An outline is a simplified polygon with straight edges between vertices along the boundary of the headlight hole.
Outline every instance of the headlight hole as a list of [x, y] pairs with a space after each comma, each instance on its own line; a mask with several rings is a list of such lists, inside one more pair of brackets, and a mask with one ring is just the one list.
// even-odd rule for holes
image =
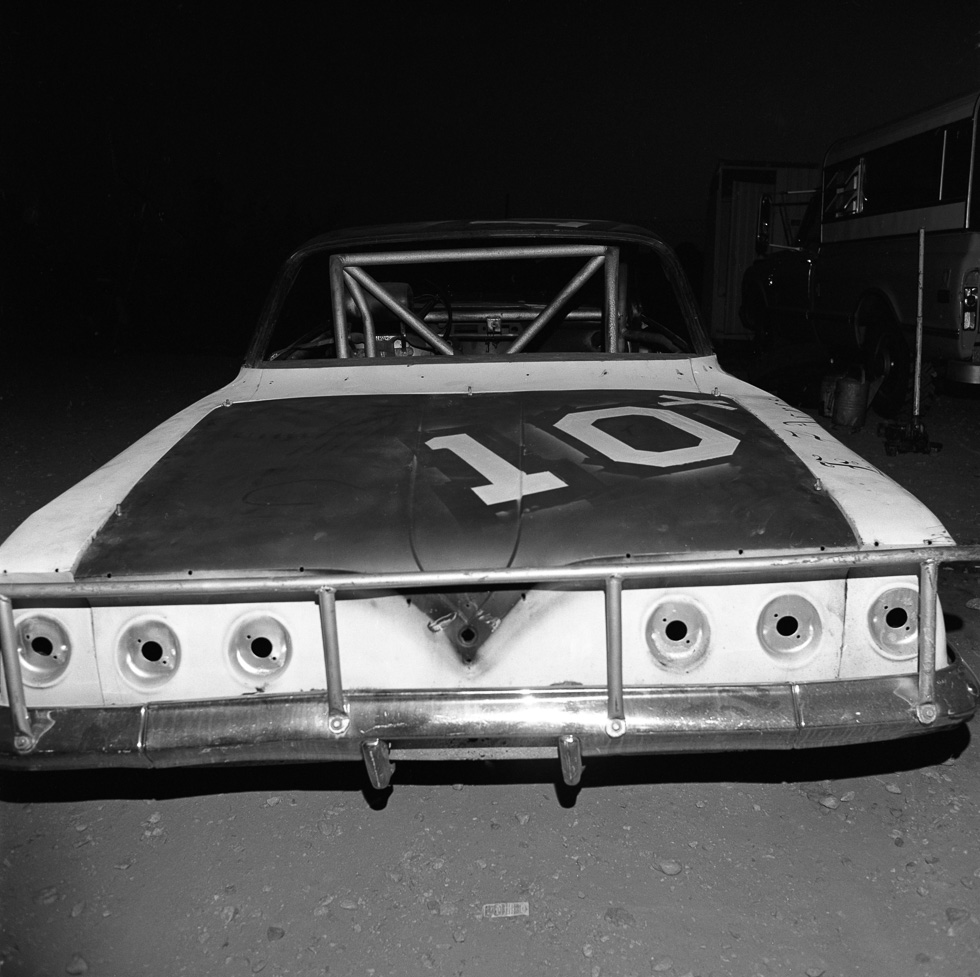
[[895, 660], [910, 660], [918, 654], [918, 591], [912, 587], [894, 587], [881, 593], [868, 610], [868, 627], [877, 650], [886, 657]]
[[31, 650], [36, 654], [45, 657], [52, 656], [54, 652], [54, 646], [51, 640], [44, 636], [39, 636], [33, 637], [27, 636]]
[[117, 665], [124, 679], [136, 688], [143, 691], [156, 689], [171, 680], [179, 666], [181, 658], [180, 643], [174, 631], [163, 621], [153, 618], [139, 618], [128, 625], [121, 634], [117, 643]]
[[822, 625], [819, 611], [808, 599], [798, 594], [786, 594], [775, 598], [766, 605], [759, 618], [757, 633], [761, 645], [770, 656], [785, 664], [800, 665], [806, 663], [817, 650], [822, 636]]
[[798, 620], [793, 615], [784, 615], [777, 618], [776, 629], [779, 634], [784, 637], [791, 637], [798, 634], [800, 629]]
[[909, 616], [906, 610], [900, 607], [886, 609], [885, 620], [888, 627], [894, 629], [910, 629]]
[[648, 618], [645, 630], [646, 642], [656, 662], [663, 667], [677, 671], [687, 671], [695, 667], [708, 652], [710, 641], [710, 628], [707, 616], [703, 609], [690, 598], [680, 596], [664, 601], [655, 608]]
[[262, 636], [253, 638], [250, 644], [251, 653], [257, 658], [264, 659], [272, 657], [273, 653], [273, 645], [269, 638]]
[[262, 685], [282, 671], [288, 664], [291, 651], [291, 641], [287, 629], [278, 618], [267, 614], [253, 614], [239, 621], [232, 630], [227, 643], [227, 659], [232, 671], [239, 680], [248, 686]]
[[154, 663], [159, 662], [163, 659], [164, 655], [163, 649], [159, 642], [151, 640], [140, 643], [140, 652], [143, 658], [148, 662]]
[[72, 648], [69, 635], [65, 627], [53, 617], [40, 616], [23, 617], [16, 628], [16, 641], [25, 684], [35, 688], [43, 688], [57, 683], [64, 675], [70, 661]]
[[688, 636], [688, 626], [681, 620], [673, 620], [668, 622], [665, 621], [665, 626], [664, 630], [666, 635], [669, 640], [677, 642], [684, 641]]

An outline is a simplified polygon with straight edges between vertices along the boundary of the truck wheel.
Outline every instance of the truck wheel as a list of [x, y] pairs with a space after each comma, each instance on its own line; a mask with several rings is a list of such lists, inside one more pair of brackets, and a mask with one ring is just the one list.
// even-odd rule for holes
[[[900, 414], [905, 419], [910, 418], [914, 403], [914, 385], [913, 354], [903, 339], [898, 337], [902, 348], [896, 349], [894, 343], [883, 341], [881, 345], [888, 347], [879, 351], [879, 365], [876, 373], [866, 366], [872, 390], [877, 390], [871, 404], [876, 413], [885, 418], [894, 418]], [[923, 359], [920, 370], [920, 414], [925, 414], [936, 401], [938, 372], [934, 363]], [[887, 370], [884, 361], [890, 361]]]
[[911, 399], [911, 370], [912, 360], [908, 346], [897, 322], [878, 322], [868, 328], [864, 349], [864, 362], [867, 378], [871, 387], [875, 392], [870, 405], [881, 417], [894, 418]]

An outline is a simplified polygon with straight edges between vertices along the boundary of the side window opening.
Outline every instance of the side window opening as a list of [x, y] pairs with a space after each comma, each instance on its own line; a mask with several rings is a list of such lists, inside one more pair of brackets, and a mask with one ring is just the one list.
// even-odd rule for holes
[[826, 173], [824, 195], [824, 220], [833, 220], [859, 215], [864, 209], [865, 200], [864, 192], [865, 161], [863, 157], [836, 165], [835, 169]]
[[968, 191], [971, 153], [972, 149], [973, 121], [970, 117], [948, 126], [945, 131], [945, 142], [940, 193], [940, 201], [945, 202], [958, 202], [966, 200]]
[[944, 203], [962, 202], [967, 199], [973, 132], [972, 117], [941, 126], [866, 152], [863, 156], [843, 161], [825, 171], [824, 221], [836, 221], [860, 215], [874, 215], [921, 209]]

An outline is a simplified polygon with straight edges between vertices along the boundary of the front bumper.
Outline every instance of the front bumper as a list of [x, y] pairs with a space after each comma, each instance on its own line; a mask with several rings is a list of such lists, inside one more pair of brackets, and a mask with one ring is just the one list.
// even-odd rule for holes
[[567, 782], [578, 782], [582, 756], [619, 755], [835, 746], [911, 736], [959, 724], [972, 717], [980, 694], [980, 684], [960, 659], [935, 674], [936, 721], [924, 725], [917, 716], [917, 675], [792, 685], [624, 689], [624, 726], [610, 731], [605, 688], [554, 688], [535, 690], [348, 692], [348, 724], [332, 724], [326, 695], [319, 693], [157, 704], [115, 708], [31, 710], [31, 722], [39, 734], [29, 752], [17, 752], [10, 710], [0, 710], [0, 767], [30, 769], [125, 766], [158, 768], [226, 763], [313, 762], [363, 759], [375, 784], [387, 784], [389, 757], [513, 756], [558, 756]]
[[[937, 670], [936, 637], [938, 564], [980, 560], [980, 547], [935, 547], [819, 552], [536, 568], [353, 575], [321, 574], [271, 574], [257, 578], [76, 581], [0, 584], [0, 657], [9, 706], [0, 709], [0, 768], [43, 769], [112, 766], [158, 767], [364, 759], [374, 786], [384, 786], [391, 776], [391, 757], [437, 752], [439, 756], [558, 754], [566, 783], [577, 783], [585, 756], [830, 746], [912, 736], [961, 723], [973, 716], [980, 692], [976, 676], [954, 656], [949, 666]], [[623, 584], [744, 579], [754, 575], [791, 580], [814, 574], [880, 570], [905, 573], [919, 565], [917, 671], [901, 676], [792, 684], [623, 687]], [[28, 709], [13, 619], [13, 601], [115, 599], [157, 602], [218, 597], [246, 601], [257, 596], [310, 596], [318, 602], [327, 690], [321, 692], [151, 703], [130, 707]], [[511, 689], [367, 691], [343, 688], [336, 606], [337, 592], [364, 595], [377, 591], [472, 589], [571, 583], [604, 591], [607, 680], [605, 686]]]

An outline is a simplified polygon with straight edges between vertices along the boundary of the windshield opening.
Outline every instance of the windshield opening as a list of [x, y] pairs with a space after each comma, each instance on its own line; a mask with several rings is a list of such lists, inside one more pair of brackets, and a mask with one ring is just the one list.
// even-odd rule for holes
[[562, 244], [535, 245], [525, 241], [497, 243], [490, 248], [451, 244], [425, 250], [362, 251], [339, 256], [329, 250], [310, 250], [294, 261], [267, 315], [260, 359], [275, 362], [432, 356], [491, 356], [515, 353], [579, 355], [626, 353], [641, 355], [690, 355], [699, 349], [691, 322], [660, 252], [640, 245]]

